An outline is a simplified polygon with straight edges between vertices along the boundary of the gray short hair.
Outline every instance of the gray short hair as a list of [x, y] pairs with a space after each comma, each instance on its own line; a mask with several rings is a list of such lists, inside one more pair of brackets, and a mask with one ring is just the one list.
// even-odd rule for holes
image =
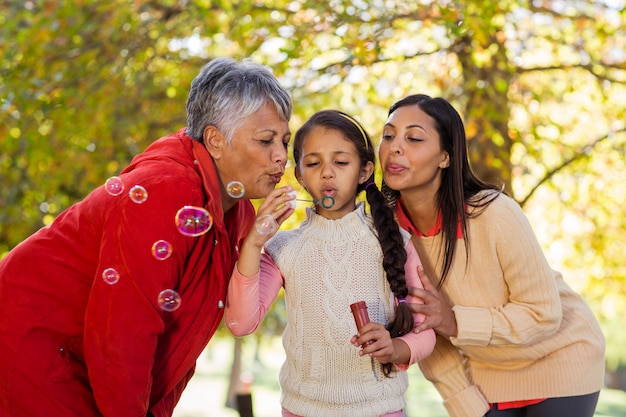
[[187, 134], [195, 140], [202, 141], [205, 127], [213, 124], [230, 142], [236, 130], [241, 126], [241, 120], [256, 112], [267, 102], [273, 103], [280, 117], [287, 121], [291, 120], [292, 104], [290, 95], [281, 85], [269, 69], [257, 63], [247, 60], [237, 61], [231, 58], [215, 58], [205, 65], [200, 72], [192, 82], [187, 102]]

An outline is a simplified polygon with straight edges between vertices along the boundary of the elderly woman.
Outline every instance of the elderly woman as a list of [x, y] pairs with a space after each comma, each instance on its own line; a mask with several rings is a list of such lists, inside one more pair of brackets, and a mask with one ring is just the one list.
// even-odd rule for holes
[[210, 61], [193, 81], [187, 103], [188, 126], [154, 142], [119, 174], [62, 213], [51, 225], [40, 230], [12, 250], [0, 264], [0, 416], [92, 417], [99, 416], [170, 416], [194, 370], [195, 362], [222, 319], [226, 290], [239, 245], [256, 218], [250, 199], [263, 198], [274, 189], [284, 172], [290, 135], [291, 98], [268, 69], [248, 61], [239, 62], [225, 58]]

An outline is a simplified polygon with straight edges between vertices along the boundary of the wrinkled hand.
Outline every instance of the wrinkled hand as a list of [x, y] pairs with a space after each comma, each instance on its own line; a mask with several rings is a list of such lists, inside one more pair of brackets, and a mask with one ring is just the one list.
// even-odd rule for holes
[[[262, 219], [265, 225], [273, 226], [269, 230], [257, 228], [256, 222], [249, 230], [240, 248], [236, 267], [240, 274], [250, 277], [255, 275], [259, 272], [262, 249], [266, 242], [276, 233], [280, 226], [294, 211], [293, 207], [287, 203], [296, 198], [291, 185], [277, 188], [270, 192], [258, 209], [257, 220]], [[269, 222], [264, 216], [270, 217]]]
[[254, 224], [252, 227], [243, 243], [260, 248], [273, 236], [282, 224], [294, 211], [292, 207], [288, 202], [296, 198], [295, 194], [288, 194], [294, 190], [291, 186], [284, 186], [275, 189], [268, 195], [258, 209], [257, 216], [257, 220], [265, 216], [271, 216], [275, 222], [275, 227], [271, 231], [261, 234]]
[[[358, 354], [362, 356], [369, 355], [383, 364], [388, 363], [395, 363], [398, 355], [395, 350], [393, 341], [389, 332], [381, 323], [371, 322], [364, 325], [359, 333], [351, 338], [351, 343], [355, 346], [362, 347]], [[368, 345], [364, 344], [371, 341], [372, 343]]]
[[420, 298], [424, 304], [410, 303], [406, 303], [413, 312], [422, 314], [426, 317], [423, 323], [415, 327], [414, 331], [421, 331], [433, 328], [439, 334], [448, 338], [457, 336], [458, 330], [455, 315], [450, 306], [425, 273], [421, 264], [418, 268], [418, 274], [423, 284], [424, 289], [409, 287], [409, 293], [414, 296]]

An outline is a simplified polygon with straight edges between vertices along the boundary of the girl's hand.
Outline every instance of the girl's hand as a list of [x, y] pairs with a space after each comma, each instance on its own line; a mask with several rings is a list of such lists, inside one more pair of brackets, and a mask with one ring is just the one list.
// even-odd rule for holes
[[413, 329], [417, 332], [433, 328], [439, 334], [447, 338], [458, 336], [458, 332], [456, 319], [451, 307], [433, 284], [425, 273], [421, 264], [418, 268], [418, 274], [423, 284], [424, 289], [409, 287], [409, 293], [414, 296], [420, 298], [424, 304], [406, 303], [413, 312], [422, 314], [426, 316], [425, 321]]
[[[393, 342], [389, 332], [381, 323], [371, 322], [364, 325], [359, 333], [351, 338], [351, 343], [355, 346], [363, 348], [359, 351], [359, 355], [369, 355], [375, 358], [381, 363], [396, 363], [398, 356]], [[370, 345], [366, 343], [371, 342]]]

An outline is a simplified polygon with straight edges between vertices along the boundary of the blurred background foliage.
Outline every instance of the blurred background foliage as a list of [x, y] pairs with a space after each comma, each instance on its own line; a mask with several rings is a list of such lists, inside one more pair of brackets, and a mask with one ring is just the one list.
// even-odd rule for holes
[[[271, 67], [293, 96], [295, 109], [291, 125], [294, 132], [313, 111], [333, 107], [356, 115], [377, 143], [389, 104], [406, 95], [418, 92], [448, 98], [464, 117], [474, 169], [486, 180], [498, 182], [523, 206], [553, 267], [564, 272], [566, 280], [586, 297], [600, 320], [607, 337], [607, 385], [626, 389], [626, 349], [626, 219], [624, 208], [626, 189], [626, 32], [625, 0], [582, 1], [578, 0], [413, 1], [387, 0], [241, 0], [237, 1], [205, 0], [4, 0], [0, 6], [0, 256], [120, 170], [152, 141], [185, 125], [185, 103], [190, 82], [208, 60], [218, 56], [248, 57]], [[280, 333], [284, 315], [280, 302], [264, 325], [267, 334]], [[295, 227], [304, 218], [302, 209], [284, 227]], [[295, 183], [290, 168], [285, 182]]]

